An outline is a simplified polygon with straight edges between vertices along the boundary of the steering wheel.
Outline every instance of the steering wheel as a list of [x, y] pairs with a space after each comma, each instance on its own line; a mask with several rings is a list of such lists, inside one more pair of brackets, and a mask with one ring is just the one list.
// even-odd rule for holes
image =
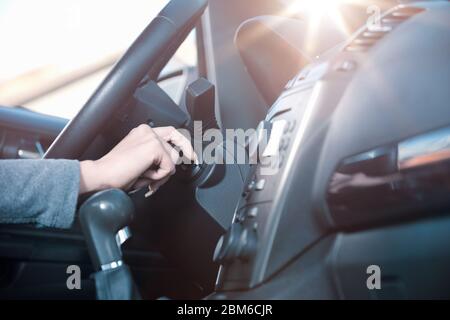
[[115, 112], [124, 105], [146, 75], [150, 80], [156, 80], [161, 71], [195, 26], [208, 4], [208, 0], [172, 0], [166, 6], [139, 36], [105, 79], [80, 111], [67, 125], [50, 147], [43, 157], [47, 159], [79, 159], [95, 138], [108, 123]]

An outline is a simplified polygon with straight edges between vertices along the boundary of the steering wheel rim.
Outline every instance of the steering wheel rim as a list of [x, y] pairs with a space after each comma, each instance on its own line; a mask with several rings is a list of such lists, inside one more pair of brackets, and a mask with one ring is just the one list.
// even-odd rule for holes
[[108, 123], [109, 118], [122, 107], [133, 93], [146, 75], [153, 80], [157, 78], [164, 67], [195, 26], [208, 4], [208, 0], [172, 0], [166, 6], [152, 21], [134, 42], [93, 94], [76, 116], [69, 122], [44, 155], [44, 159], [79, 159], [95, 138]]

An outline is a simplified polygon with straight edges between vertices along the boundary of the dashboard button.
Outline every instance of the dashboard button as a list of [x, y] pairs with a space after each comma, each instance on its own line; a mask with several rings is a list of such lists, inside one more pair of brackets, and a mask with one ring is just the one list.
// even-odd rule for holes
[[260, 179], [255, 185], [255, 189], [256, 191], [260, 191], [264, 190], [266, 182], [266, 180], [264, 179]]
[[287, 121], [286, 125], [284, 129], [284, 134], [287, 134], [293, 132], [297, 124], [297, 121], [294, 119], [292, 120]]
[[258, 208], [256, 207], [251, 207], [253, 208], [249, 208], [246, 214], [247, 217], [250, 218], [256, 218], [258, 215]]
[[219, 240], [216, 246], [213, 259], [214, 261], [222, 264], [230, 262], [238, 257], [240, 249], [240, 239], [243, 232], [243, 228], [241, 224], [233, 223], [227, 232], [227, 233], [222, 236]]
[[252, 181], [248, 183], [242, 195], [243, 198], [248, 199], [251, 195], [254, 190], [255, 190], [256, 184], [255, 180], [252, 180]]
[[280, 170], [284, 165], [285, 160], [285, 156], [284, 153], [280, 152], [280, 153], [278, 161], [278, 166]]
[[297, 122], [295, 119], [289, 122], [289, 129], [288, 127], [289, 132], [293, 132], [295, 130], [297, 123]]
[[245, 228], [242, 233], [242, 235], [240, 241], [240, 251], [238, 257], [242, 261], [246, 262], [252, 258], [256, 253], [257, 249], [257, 233], [255, 229], [249, 228]]
[[233, 224], [225, 235], [220, 238], [216, 246], [214, 254], [214, 261], [222, 264], [226, 264], [238, 259], [243, 261], [247, 261], [252, 258], [256, 251], [257, 245], [257, 237], [256, 230], [249, 228], [245, 228], [240, 224]]
[[283, 151], [288, 149], [290, 143], [290, 139], [289, 137], [285, 137], [281, 140], [280, 145], [280, 151]]

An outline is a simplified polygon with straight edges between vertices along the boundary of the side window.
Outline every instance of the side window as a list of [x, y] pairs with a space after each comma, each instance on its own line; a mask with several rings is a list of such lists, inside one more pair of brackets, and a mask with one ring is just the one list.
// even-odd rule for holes
[[[161, 10], [168, 0], [138, 0], [130, 1], [120, 0], [116, 1], [102, 0], [85, 1], [75, 0], [41, 0], [37, 1], [21, 0], [1, 0], [0, 5], [0, 39], [2, 46], [0, 53], [0, 105], [9, 106], [22, 106], [31, 110], [71, 119], [76, 114], [123, 53], [157, 13]], [[190, 72], [196, 67], [197, 59], [195, 32], [193, 32], [162, 72], [163, 79], [160, 83], [161, 87], [178, 103]]]

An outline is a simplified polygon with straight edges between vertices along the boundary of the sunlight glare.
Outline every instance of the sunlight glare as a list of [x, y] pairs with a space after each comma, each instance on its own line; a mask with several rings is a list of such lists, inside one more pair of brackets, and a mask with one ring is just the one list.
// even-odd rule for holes
[[315, 45], [315, 40], [317, 37], [321, 23], [326, 23], [327, 20], [333, 24], [344, 34], [350, 35], [350, 30], [346, 25], [340, 11], [342, 5], [356, 2], [353, 0], [285, 0], [284, 2], [288, 4], [287, 9], [287, 14], [293, 15], [298, 14], [307, 19], [308, 23], [307, 39], [306, 43], [307, 49], [312, 49]]

